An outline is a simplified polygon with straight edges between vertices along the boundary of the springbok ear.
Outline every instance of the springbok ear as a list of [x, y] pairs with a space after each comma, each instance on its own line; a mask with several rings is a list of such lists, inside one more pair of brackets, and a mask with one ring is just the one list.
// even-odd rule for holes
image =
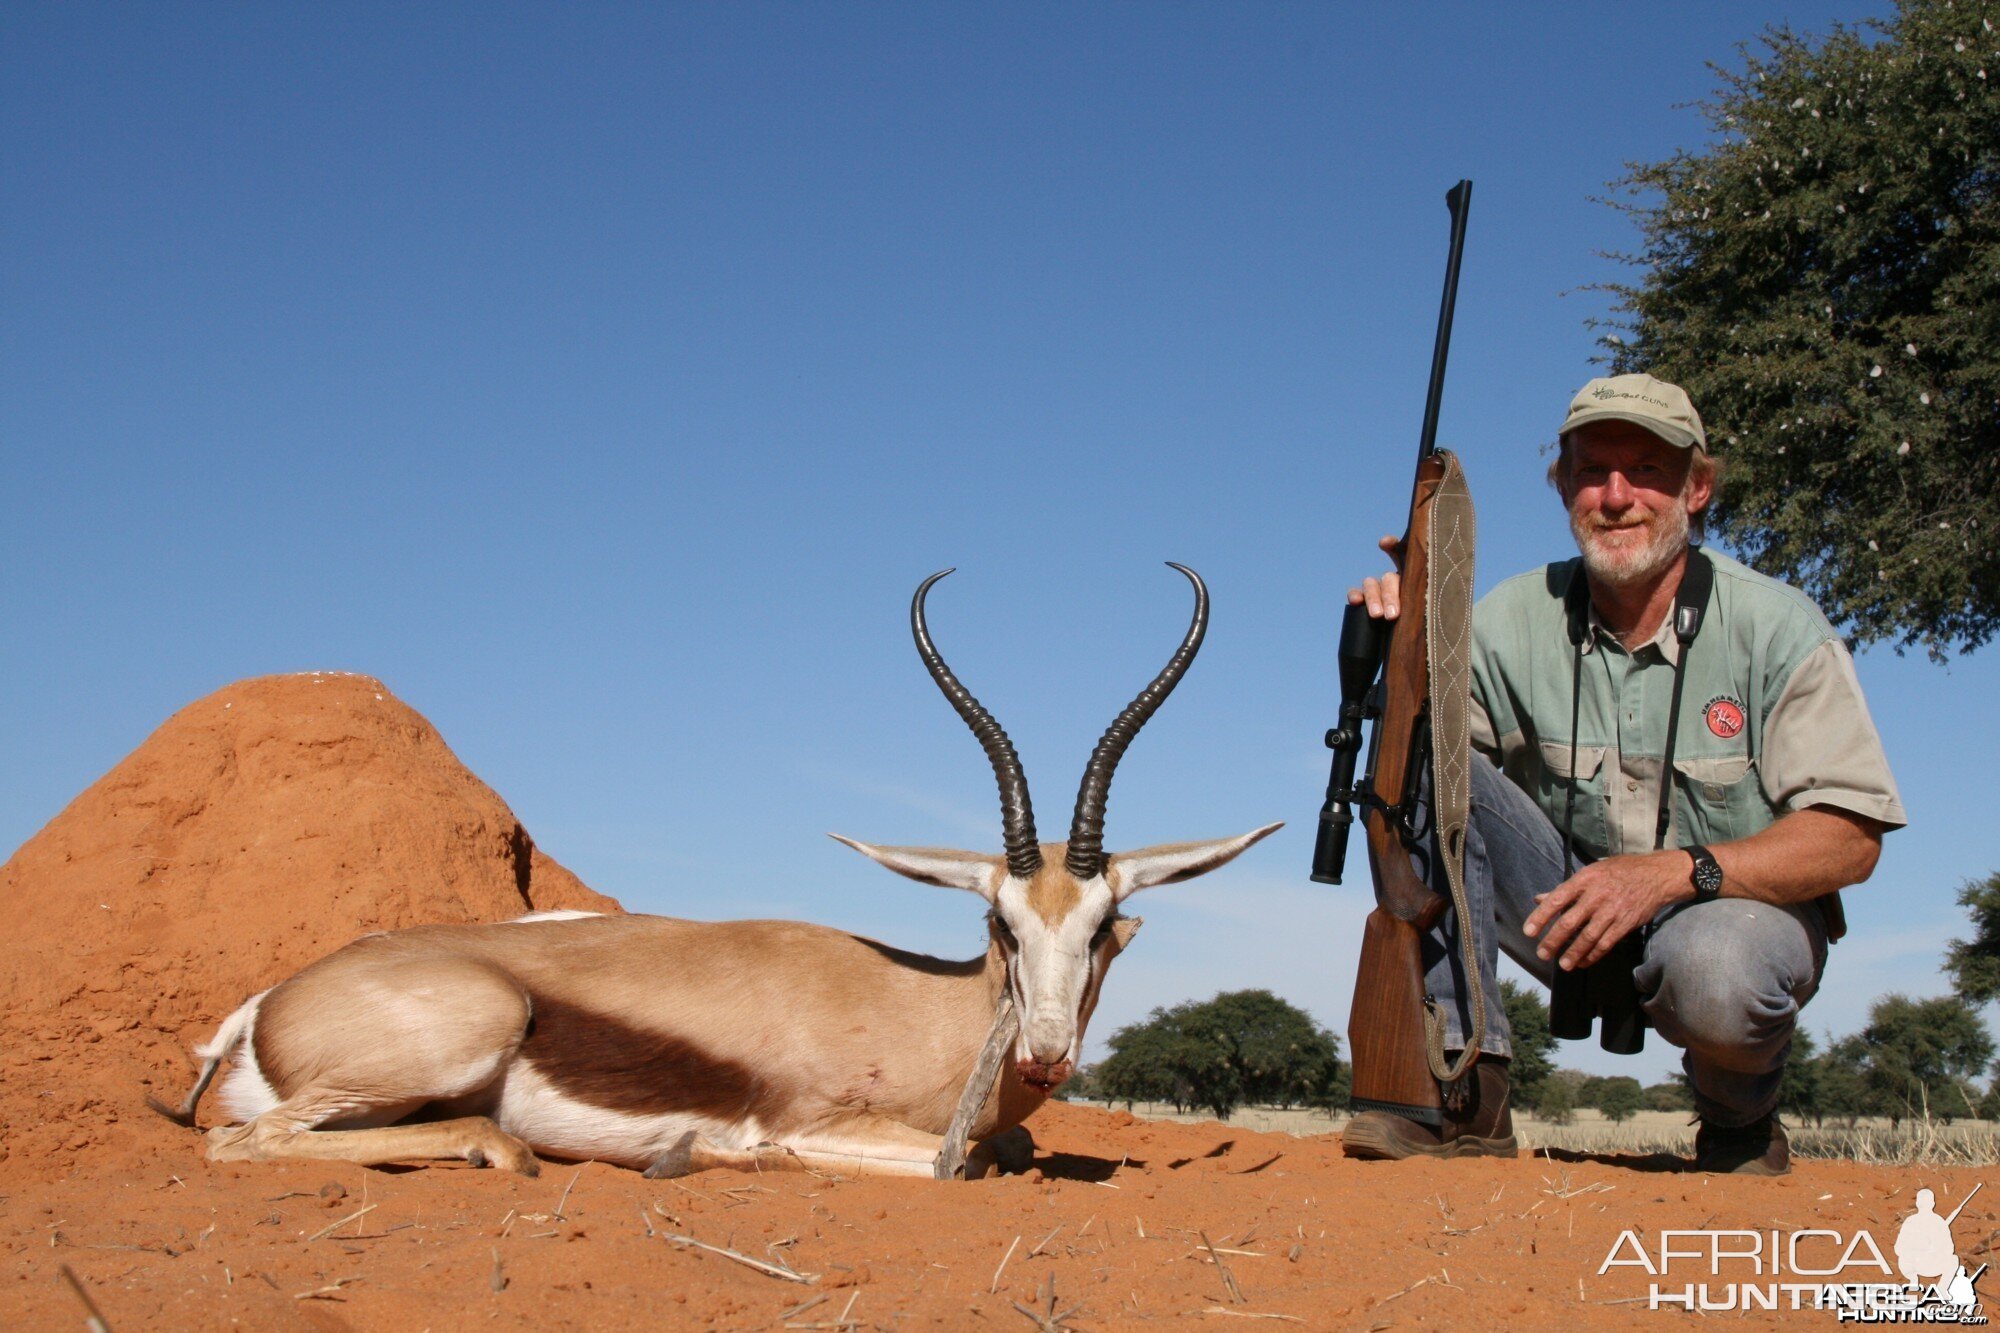
[[836, 834], [828, 834], [834, 839], [860, 852], [893, 871], [915, 880], [936, 886], [969, 890], [992, 902], [1005, 878], [1005, 863], [1002, 857], [941, 848], [871, 845]]
[[1188, 880], [1220, 867], [1254, 844], [1283, 826], [1282, 820], [1234, 838], [1199, 842], [1164, 844], [1135, 851], [1115, 854], [1108, 861], [1106, 877], [1116, 899], [1120, 901], [1141, 889]]

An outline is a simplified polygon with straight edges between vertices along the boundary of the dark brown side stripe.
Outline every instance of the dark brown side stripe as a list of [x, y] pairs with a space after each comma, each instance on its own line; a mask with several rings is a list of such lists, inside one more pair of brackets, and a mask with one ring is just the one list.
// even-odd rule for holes
[[744, 1065], [715, 1057], [693, 1043], [671, 1036], [640, 1030], [616, 1018], [532, 993], [533, 1020], [520, 1054], [561, 1093], [602, 1109], [638, 1114], [696, 1113], [731, 1119], [754, 1109], [762, 1094], [761, 1081]]

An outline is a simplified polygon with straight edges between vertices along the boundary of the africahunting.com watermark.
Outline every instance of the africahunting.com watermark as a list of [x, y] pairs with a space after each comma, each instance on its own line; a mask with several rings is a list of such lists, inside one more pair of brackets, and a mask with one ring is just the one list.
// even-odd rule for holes
[[1841, 1323], [1987, 1324], [1976, 1285], [1988, 1265], [1968, 1270], [1957, 1253], [1950, 1226], [1982, 1186], [1977, 1184], [1949, 1215], [1939, 1215], [1932, 1189], [1917, 1190], [1915, 1210], [1901, 1221], [1888, 1257], [1868, 1229], [1845, 1232], [1830, 1229], [1768, 1230], [1722, 1229], [1662, 1230], [1651, 1237], [1633, 1228], [1620, 1232], [1597, 1271], [1600, 1276], [1621, 1269], [1641, 1269], [1652, 1279], [1645, 1299], [1648, 1308], [1706, 1312], [1769, 1310], [1822, 1310], [1835, 1314]]

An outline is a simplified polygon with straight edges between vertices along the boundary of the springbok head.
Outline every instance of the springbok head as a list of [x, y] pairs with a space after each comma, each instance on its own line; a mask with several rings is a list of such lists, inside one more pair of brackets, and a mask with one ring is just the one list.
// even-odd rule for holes
[[1208, 613], [1207, 589], [1193, 569], [1168, 562], [1194, 585], [1195, 609], [1187, 634], [1162, 671], [1120, 714], [1101, 738], [1085, 770], [1066, 843], [1038, 843], [1027, 781], [1015, 748], [999, 724], [956, 678], [931, 641], [924, 614], [926, 594], [950, 569], [924, 580], [913, 599], [910, 619], [918, 651], [938, 686], [984, 747], [998, 780], [1006, 851], [1001, 856], [938, 848], [871, 845], [832, 835], [883, 865], [919, 882], [973, 891], [988, 901], [990, 929], [1007, 960], [1009, 984], [1021, 1021], [1015, 1054], [1018, 1076], [1031, 1085], [1050, 1091], [1070, 1075], [1107, 967], [1134, 936], [1141, 921], [1120, 914], [1122, 902], [1141, 889], [1188, 880], [1217, 868], [1281, 826], [1277, 822], [1233, 838], [1161, 845], [1124, 853], [1105, 853], [1102, 836], [1109, 785], [1126, 748], [1187, 671], [1205, 635]]

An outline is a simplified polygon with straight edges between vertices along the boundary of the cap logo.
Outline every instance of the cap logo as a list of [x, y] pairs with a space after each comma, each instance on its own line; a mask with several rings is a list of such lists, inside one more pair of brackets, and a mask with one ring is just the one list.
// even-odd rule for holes
[[1671, 405], [1665, 400], [1643, 394], [1617, 390], [1607, 386], [1603, 386], [1591, 391], [1591, 396], [1599, 400], [1619, 398], [1643, 402], [1667, 410], [1672, 410]]

